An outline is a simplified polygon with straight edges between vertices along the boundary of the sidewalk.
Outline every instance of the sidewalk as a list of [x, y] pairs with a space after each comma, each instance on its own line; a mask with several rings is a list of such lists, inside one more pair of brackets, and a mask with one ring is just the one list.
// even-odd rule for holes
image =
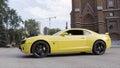
[[120, 47], [120, 40], [116, 41], [112, 41], [112, 46], [110, 47], [117, 47], [115, 48]]
[[116, 48], [120, 47], [120, 45], [112, 45], [111, 48]]

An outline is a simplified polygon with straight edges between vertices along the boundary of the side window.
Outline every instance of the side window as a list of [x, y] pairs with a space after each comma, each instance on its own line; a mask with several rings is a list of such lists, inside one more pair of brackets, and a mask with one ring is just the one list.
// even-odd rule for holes
[[92, 34], [88, 31], [84, 30], [70, 30], [66, 32], [69, 34], [67, 35], [87, 35]]
[[68, 35], [84, 35], [84, 34], [83, 30], [71, 30], [67, 31]]
[[84, 35], [88, 35], [92, 33], [89, 32], [84, 30]]

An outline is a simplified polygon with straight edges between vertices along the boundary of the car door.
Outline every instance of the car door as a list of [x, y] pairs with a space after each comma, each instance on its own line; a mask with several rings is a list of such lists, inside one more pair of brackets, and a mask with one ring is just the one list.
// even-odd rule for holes
[[59, 44], [59, 48], [60, 52], [68, 53], [69, 52], [74, 52], [72, 53], [77, 52], [84, 51], [87, 47], [87, 39], [85, 35], [84, 36], [84, 31], [82, 30], [67, 30], [69, 31], [65, 31], [69, 34], [65, 36], [60, 36], [62, 37], [58, 39], [60, 40], [56, 42]]

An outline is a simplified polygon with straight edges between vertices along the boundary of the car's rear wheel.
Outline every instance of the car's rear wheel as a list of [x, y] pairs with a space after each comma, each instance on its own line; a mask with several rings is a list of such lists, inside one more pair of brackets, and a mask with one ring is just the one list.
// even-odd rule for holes
[[46, 57], [49, 53], [49, 46], [46, 42], [42, 41], [39, 41], [34, 44], [33, 45], [31, 51], [32, 49], [32, 53], [35, 57], [39, 58]]
[[93, 50], [92, 48], [93, 54], [98, 55], [103, 55], [105, 53], [106, 49], [106, 44], [102, 41], [96, 41], [93, 46]]

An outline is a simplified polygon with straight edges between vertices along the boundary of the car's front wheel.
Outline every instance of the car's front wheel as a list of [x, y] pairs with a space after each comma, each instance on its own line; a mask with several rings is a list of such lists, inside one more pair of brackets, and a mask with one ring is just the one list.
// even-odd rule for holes
[[93, 54], [98, 55], [103, 55], [105, 53], [106, 49], [106, 44], [102, 41], [96, 41], [93, 46], [93, 50], [92, 48]]
[[35, 57], [40, 58], [47, 56], [49, 53], [49, 46], [46, 42], [42, 41], [39, 41], [34, 44], [33, 45], [31, 51], [32, 49], [32, 53]]

